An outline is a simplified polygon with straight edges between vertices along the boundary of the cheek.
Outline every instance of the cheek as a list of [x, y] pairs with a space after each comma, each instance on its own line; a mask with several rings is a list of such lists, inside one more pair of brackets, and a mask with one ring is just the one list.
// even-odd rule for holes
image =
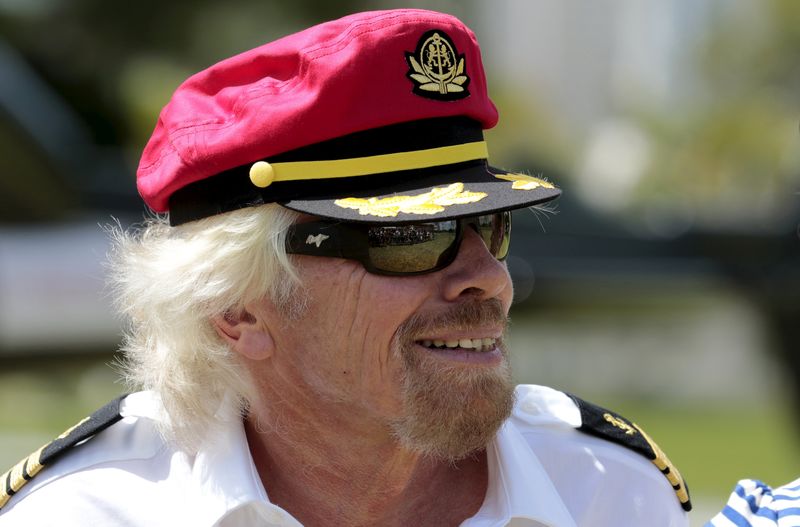
[[360, 355], [354, 358], [366, 364], [379, 367], [370, 370], [384, 375], [388, 373], [388, 368], [397, 358], [397, 354], [393, 352], [392, 346], [398, 327], [417, 311], [422, 303], [419, 298], [410, 293], [406, 285], [400, 279], [388, 280], [377, 276], [377, 281], [380, 286], [376, 288], [375, 277], [369, 276], [363, 281], [355, 309], [352, 334], [353, 351]]
[[343, 355], [346, 359], [342, 366], [350, 372], [346, 376], [347, 389], [351, 390], [377, 415], [394, 415], [401, 407], [401, 391], [403, 364], [399, 353], [394, 347], [397, 330], [409, 317], [419, 310], [425, 299], [413, 285], [413, 280], [366, 275], [359, 281], [358, 286], [348, 293], [354, 296], [348, 302], [347, 318], [340, 318], [340, 323], [349, 327]]
[[[307, 310], [299, 320], [292, 322], [289, 330], [292, 346], [303, 352], [303, 366], [313, 371], [327, 370], [327, 374], [340, 378], [351, 386], [356, 378], [371, 384], [388, 375], [392, 355], [390, 345], [397, 327], [415, 310], [417, 305], [410, 296], [407, 285], [396, 279], [392, 280], [368, 274], [358, 263], [348, 261], [305, 257], [298, 271], [307, 291]], [[336, 379], [327, 380], [339, 384]]]
[[388, 345], [401, 325], [426, 305], [429, 299], [429, 288], [420, 286], [420, 280], [413, 277], [391, 278], [370, 276], [365, 279], [359, 306], [359, 317], [368, 324], [367, 331], [374, 336], [374, 339]]
[[364, 366], [364, 380], [368, 385], [365, 389], [374, 394], [384, 393], [391, 400], [399, 400], [401, 380], [404, 369], [396, 338], [398, 328], [425, 305], [426, 297], [414, 285], [414, 279], [395, 279], [381, 284], [380, 288], [364, 288], [359, 313], [359, 329], [365, 337], [360, 349], [360, 361]]

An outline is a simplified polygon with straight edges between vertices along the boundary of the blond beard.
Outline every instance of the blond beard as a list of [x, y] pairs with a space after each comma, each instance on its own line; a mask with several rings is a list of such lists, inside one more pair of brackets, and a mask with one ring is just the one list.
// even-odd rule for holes
[[415, 339], [444, 330], [467, 330], [473, 327], [484, 327], [488, 324], [507, 323], [505, 312], [499, 300], [487, 300], [461, 304], [445, 313], [433, 318], [412, 317], [399, 328], [394, 344], [395, 352], [399, 353], [404, 365], [403, 390], [404, 416], [392, 422], [394, 434], [405, 447], [439, 459], [454, 462], [483, 449], [489, 444], [502, 424], [510, 415], [514, 402], [514, 388], [505, 349], [501, 338], [497, 343], [503, 355], [501, 364], [494, 367], [467, 367], [457, 364], [451, 364], [419, 351], [415, 344]]

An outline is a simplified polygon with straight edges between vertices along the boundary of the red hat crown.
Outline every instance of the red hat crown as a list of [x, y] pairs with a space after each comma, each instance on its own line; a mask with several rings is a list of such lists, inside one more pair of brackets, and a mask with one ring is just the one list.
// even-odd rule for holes
[[[171, 194], [188, 185], [259, 160], [353, 133], [419, 120], [463, 116], [477, 122], [483, 129], [496, 125], [497, 112], [489, 98], [478, 44], [473, 32], [454, 16], [423, 10], [396, 10], [360, 13], [324, 23], [222, 61], [189, 78], [177, 90], [162, 112], [153, 134], [144, 151], [137, 173], [138, 188], [146, 203], [156, 212], [167, 212]], [[428, 82], [419, 61], [434, 60]], [[444, 51], [435, 56], [436, 48]]]

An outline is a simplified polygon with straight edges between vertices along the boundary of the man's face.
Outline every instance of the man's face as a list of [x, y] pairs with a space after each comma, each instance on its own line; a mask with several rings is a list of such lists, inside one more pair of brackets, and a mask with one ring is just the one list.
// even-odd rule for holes
[[304, 386], [318, 403], [364, 420], [364, 431], [372, 425], [390, 432], [405, 446], [444, 459], [456, 460], [484, 447], [510, 413], [513, 402], [513, 389], [503, 338], [512, 297], [512, 285], [505, 264], [494, 259], [478, 234], [468, 227], [455, 262], [441, 271], [417, 276], [391, 277], [368, 274], [359, 262], [325, 257], [294, 256], [298, 271], [307, 293], [307, 309], [299, 316], [272, 330], [276, 346], [275, 368], [282, 379]]

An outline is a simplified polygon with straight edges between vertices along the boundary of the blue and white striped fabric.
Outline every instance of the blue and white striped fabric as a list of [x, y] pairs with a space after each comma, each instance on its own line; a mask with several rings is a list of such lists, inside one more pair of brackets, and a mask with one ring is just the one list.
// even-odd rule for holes
[[739, 482], [723, 510], [706, 523], [704, 527], [800, 527], [800, 478], [786, 485], [773, 489], [761, 481], [748, 479]]

